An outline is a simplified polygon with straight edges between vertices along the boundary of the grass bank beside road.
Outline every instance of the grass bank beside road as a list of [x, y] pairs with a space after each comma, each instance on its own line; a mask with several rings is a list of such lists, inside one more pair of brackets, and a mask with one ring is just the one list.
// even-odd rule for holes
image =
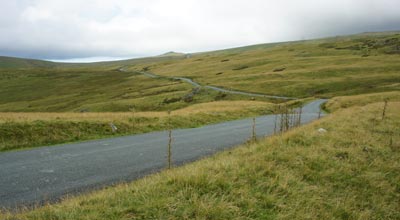
[[[229, 120], [274, 113], [276, 105], [268, 102], [252, 101], [220, 101], [197, 104], [178, 110], [172, 111], [170, 115], [166, 112], [124, 112], [82, 113], [71, 112], [61, 113], [41, 113], [37, 112], [33, 113], [0, 113], [0, 151], [4, 151], [32, 147], [57, 144], [78, 141], [109, 137], [143, 133], [155, 131], [165, 130], [169, 128], [190, 128]], [[302, 100], [289, 102], [290, 105], [295, 105], [303, 101]], [[110, 123], [116, 126], [118, 130], [114, 132], [111, 127]]]
[[[58, 204], [50, 205], [16, 214], [2, 214], [4, 219], [38, 219], [42, 220], [59, 219], [400, 219], [400, 101], [389, 101], [384, 119], [380, 118], [384, 103], [371, 101], [362, 106], [336, 109], [333, 113], [308, 125], [294, 129], [282, 135], [272, 137], [253, 144], [245, 145], [181, 167], [155, 174], [132, 183], [128, 183], [68, 199]], [[327, 132], [320, 132], [318, 128], [324, 128]]]
[[362, 106], [375, 102], [382, 102], [386, 101], [391, 102], [396, 101], [400, 101], [400, 91], [393, 91], [389, 92], [375, 93], [368, 94], [364, 94], [353, 96], [342, 96], [333, 98], [328, 101], [324, 106], [325, 110], [332, 112], [343, 108], [348, 108], [354, 106]]

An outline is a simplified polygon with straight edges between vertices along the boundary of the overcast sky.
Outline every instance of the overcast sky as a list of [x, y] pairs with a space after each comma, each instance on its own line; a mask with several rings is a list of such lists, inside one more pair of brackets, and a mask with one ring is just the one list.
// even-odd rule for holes
[[87, 61], [156, 55], [170, 51], [187, 52], [194, 52], [234, 47], [252, 44], [305, 39], [373, 31], [400, 30], [400, 0], [205, 0], [57, 0], [0, 0], [0, 55], [36, 58], [41, 59]]

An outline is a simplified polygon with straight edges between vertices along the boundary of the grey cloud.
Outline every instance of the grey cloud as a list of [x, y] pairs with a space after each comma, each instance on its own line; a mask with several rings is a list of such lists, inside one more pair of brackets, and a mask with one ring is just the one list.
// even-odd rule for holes
[[82, 1], [78, 0], [15, 0], [15, 1], [0, 1], [0, 55], [50, 59], [63, 59], [93, 57], [134, 57], [159, 54], [168, 51], [192, 52], [224, 48], [251, 44], [312, 38], [372, 31], [400, 30], [400, 0], [306, 0], [302, 1], [284, 0], [240, 0], [220, 1], [206, 0], [155, 0], [141, 1], [121, 0], [117, 1], [97, 0]]

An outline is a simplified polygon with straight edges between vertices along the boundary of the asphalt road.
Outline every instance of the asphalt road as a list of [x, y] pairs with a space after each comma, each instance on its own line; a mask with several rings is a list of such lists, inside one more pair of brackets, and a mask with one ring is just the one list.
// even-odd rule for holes
[[[152, 133], [90, 141], [79, 143], [37, 148], [23, 151], [6, 152], [0, 154], [0, 207], [10, 209], [23, 205], [31, 205], [56, 200], [67, 194], [72, 194], [124, 181], [133, 180], [160, 170], [166, 166], [166, 157], [168, 136], [166, 132], [152, 132]], [[172, 158], [175, 165], [179, 165], [243, 143], [251, 137], [252, 119], [243, 119], [196, 128], [173, 130]], [[274, 127], [275, 115], [269, 115], [256, 118], [256, 132], [259, 137], [272, 134]], [[325, 100], [317, 100], [306, 105], [303, 109], [302, 122], [306, 123], [317, 118], [320, 105]]]

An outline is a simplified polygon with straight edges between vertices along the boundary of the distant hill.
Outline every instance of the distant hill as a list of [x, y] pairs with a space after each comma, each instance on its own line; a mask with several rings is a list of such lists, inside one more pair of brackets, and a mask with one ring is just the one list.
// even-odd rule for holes
[[54, 67], [58, 65], [60, 64], [58, 64], [53, 62], [40, 60], [30, 59], [19, 58], [11, 57], [0, 56], [0, 68], [14, 69], [15, 68], [34, 68], [32, 67], [45, 68]]
[[171, 51], [160, 55], [159, 56], [159, 57], [172, 56], [183, 56], [186, 54], [178, 52]]

